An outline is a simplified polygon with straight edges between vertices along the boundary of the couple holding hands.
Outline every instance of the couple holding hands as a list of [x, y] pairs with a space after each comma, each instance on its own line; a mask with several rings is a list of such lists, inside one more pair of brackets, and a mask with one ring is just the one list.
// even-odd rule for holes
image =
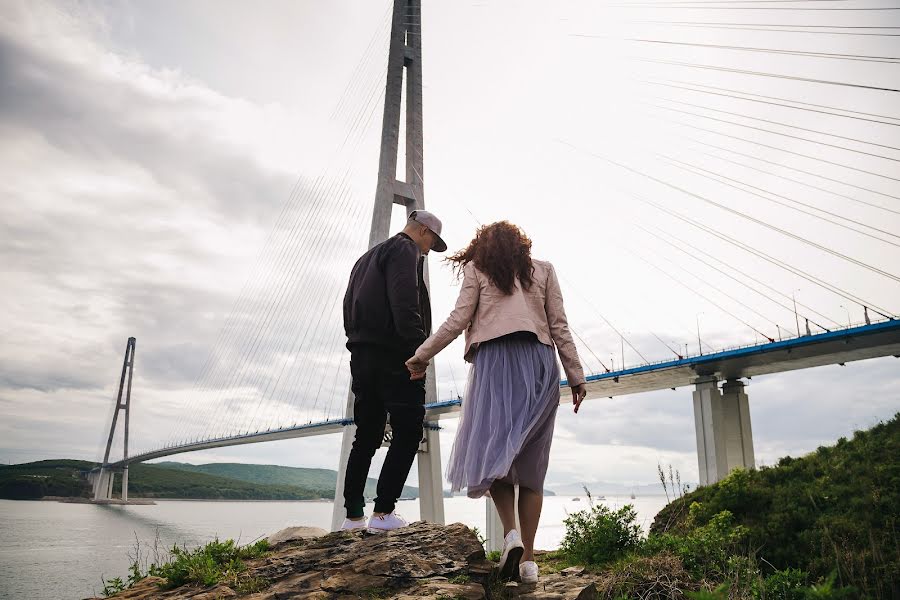
[[[423, 275], [425, 255], [448, 249], [441, 237], [442, 222], [429, 211], [412, 211], [404, 230], [363, 254], [352, 270], [343, 306], [344, 323], [350, 352], [356, 434], [347, 465], [344, 494], [347, 517], [341, 529], [367, 528], [384, 532], [407, 525], [394, 511], [423, 435], [426, 368], [432, 358], [465, 331], [465, 360], [471, 363], [457, 436], [452, 447], [447, 475], [454, 492], [465, 488], [470, 499], [490, 495], [503, 524], [505, 537], [500, 567], [502, 577], [536, 583], [538, 572], [533, 555], [556, 412], [560, 401], [558, 352], [570, 387], [575, 413], [585, 396], [584, 375], [566, 319], [560, 286], [552, 264], [531, 257], [531, 240], [516, 226], [504, 220], [479, 228], [469, 246], [446, 259], [463, 279], [458, 299], [448, 319], [431, 335], [430, 302]], [[378, 481], [374, 512], [366, 523], [363, 492], [372, 456], [382, 444], [387, 415], [394, 435]], [[519, 486], [518, 510], [521, 533], [516, 530], [515, 485]]]

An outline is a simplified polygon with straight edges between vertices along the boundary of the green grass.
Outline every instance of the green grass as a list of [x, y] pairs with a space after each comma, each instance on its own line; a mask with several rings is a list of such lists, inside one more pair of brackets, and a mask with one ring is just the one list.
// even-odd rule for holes
[[246, 546], [239, 546], [233, 540], [221, 541], [217, 539], [195, 549], [174, 546], [169, 553], [168, 560], [160, 565], [151, 564], [146, 572], [142, 572], [137, 563], [133, 564], [127, 583], [119, 577], [105, 581], [104, 594], [109, 596], [129, 587], [147, 576], [160, 577], [164, 579], [163, 589], [171, 589], [189, 584], [193, 584], [205, 587], [221, 584], [225, 584], [242, 593], [250, 593], [264, 589], [268, 586], [268, 581], [260, 577], [244, 576], [247, 569], [245, 561], [264, 557], [268, 551], [268, 543], [265, 539]]

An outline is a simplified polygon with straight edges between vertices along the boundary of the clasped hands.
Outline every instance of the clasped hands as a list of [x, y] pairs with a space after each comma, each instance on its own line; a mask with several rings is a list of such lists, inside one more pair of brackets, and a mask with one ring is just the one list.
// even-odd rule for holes
[[407, 360], [405, 364], [410, 373], [410, 379], [414, 381], [424, 379], [426, 375], [426, 371], [430, 361], [423, 361], [414, 356], [408, 360]]

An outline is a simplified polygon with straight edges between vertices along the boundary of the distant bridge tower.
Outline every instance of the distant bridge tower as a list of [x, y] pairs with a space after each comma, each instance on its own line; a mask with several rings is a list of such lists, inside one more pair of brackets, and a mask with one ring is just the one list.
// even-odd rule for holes
[[[89, 475], [89, 479], [93, 485], [94, 501], [108, 501], [112, 499], [116, 471], [122, 473], [121, 490], [121, 502], [128, 502], [128, 468], [126, 461], [120, 469], [114, 469], [110, 467], [109, 459], [113, 440], [116, 429], [119, 412], [124, 409], [123, 460], [127, 461], [128, 453], [129, 424], [130, 416], [130, 402], [136, 339], [130, 336], [127, 342], [119, 386], [103, 461], [99, 470], [92, 471]], [[123, 404], [123, 389], [126, 398]]]
[[[388, 238], [394, 203], [405, 206], [407, 214], [424, 207], [422, 85], [421, 42], [421, 0], [394, 0], [389, 50], [378, 179], [369, 240], [369, 249]], [[444, 523], [444, 515], [438, 423], [425, 423], [423, 442], [417, 457], [420, 495], [420, 515], [423, 520]], [[344, 519], [343, 494], [345, 470], [356, 429], [354, 425], [344, 428], [333, 512], [332, 529], [336, 530]], [[399, 131], [404, 79], [406, 84], [405, 161], [405, 182], [396, 179], [399, 148]], [[436, 380], [433, 360], [428, 368], [426, 382], [426, 403], [436, 402]], [[351, 391], [345, 415], [349, 418], [353, 416], [353, 396]], [[425, 268], [425, 281], [427, 287], [429, 279], [426, 261]]]

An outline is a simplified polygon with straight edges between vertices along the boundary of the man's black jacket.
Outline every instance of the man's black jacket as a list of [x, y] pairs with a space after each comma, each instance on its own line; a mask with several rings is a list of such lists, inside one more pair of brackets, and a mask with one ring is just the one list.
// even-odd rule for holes
[[369, 250], [357, 261], [352, 270], [343, 305], [344, 325], [348, 340], [347, 347], [352, 350], [354, 345], [363, 344], [381, 346], [410, 358], [430, 333], [431, 325], [430, 301], [423, 277], [424, 258], [413, 240], [404, 233], [400, 233]]

